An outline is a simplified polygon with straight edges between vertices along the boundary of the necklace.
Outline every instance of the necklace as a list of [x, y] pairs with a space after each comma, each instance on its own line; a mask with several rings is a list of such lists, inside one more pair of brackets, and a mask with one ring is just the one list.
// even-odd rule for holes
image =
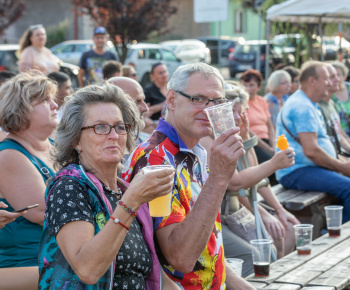
[[103, 182], [102, 184], [103, 188], [109, 192], [114, 195], [118, 198], [121, 198], [122, 194], [122, 193], [121, 189], [117, 186], [118, 192], [115, 191], [111, 189], [106, 185]]

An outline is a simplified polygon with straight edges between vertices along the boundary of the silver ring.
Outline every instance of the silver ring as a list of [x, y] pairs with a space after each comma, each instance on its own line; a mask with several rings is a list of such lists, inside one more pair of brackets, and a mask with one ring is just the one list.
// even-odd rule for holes
[[290, 152], [288, 155], [288, 158], [292, 158], [293, 156], [292, 152], [291, 154]]

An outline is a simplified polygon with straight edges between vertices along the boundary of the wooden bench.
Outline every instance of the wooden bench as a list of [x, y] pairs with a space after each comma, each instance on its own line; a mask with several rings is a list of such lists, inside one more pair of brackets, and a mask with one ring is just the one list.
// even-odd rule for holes
[[[325, 220], [324, 207], [328, 205], [336, 203], [336, 199], [330, 195], [326, 194], [325, 192], [307, 191], [288, 189], [284, 188], [282, 185], [278, 184], [271, 188], [282, 205], [299, 219], [301, 223], [310, 223], [314, 225], [313, 234], [313, 239], [319, 238], [321, 229], [326, 225]], [[263, 198], [259, 195], [258, 199], [259, 203], [263, 202]]]
[[258, 289], [272, 289], [289, 290], [308, 289], [317, 290], [315, 289], [326, 290], [349, 289], [350, 281], [350, 274], [349, 270], [350, 264], [350, 221], [342, 226], [341, 237], [331, 238], [326, 234], [312, 242], [312, 249], [310, 255], [300, 256], [295, 251], [270, 265], [270, 273], [269, 277], [261, 278], [256, 278], [253, 273], [245, 279]]

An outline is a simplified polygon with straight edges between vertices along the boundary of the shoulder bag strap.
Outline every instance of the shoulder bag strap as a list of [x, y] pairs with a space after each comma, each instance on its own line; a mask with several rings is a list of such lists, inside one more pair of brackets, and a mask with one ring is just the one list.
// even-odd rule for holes
[[300, 138], [297, 137], [293, 135], [290, 131], [286, 126], [283, 120], [283, 108], [281, 111], [281, 120], [284, 127], [289, 134], [292, 138], [293, 140], [300, 144], [301, 144], [300, 142]]

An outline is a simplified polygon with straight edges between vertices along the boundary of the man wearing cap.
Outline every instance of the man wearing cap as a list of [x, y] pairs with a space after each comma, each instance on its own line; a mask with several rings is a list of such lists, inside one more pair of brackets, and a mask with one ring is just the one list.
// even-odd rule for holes
[[97, 83], [103, 80], [103, 73], [102, 69], [105, 62], [109, 60], [118, 60], [115, 54], [105, 49], [106, 44], [108, 39], [107, 36], [107, 30], [103, 27], [98, 27], [94, 29], [93, 38], [94, 48], [84, 53], [81, 58], [79, 64], [80, 68], [78, 76], [79, 86], [82, 87], [89, 84]]

